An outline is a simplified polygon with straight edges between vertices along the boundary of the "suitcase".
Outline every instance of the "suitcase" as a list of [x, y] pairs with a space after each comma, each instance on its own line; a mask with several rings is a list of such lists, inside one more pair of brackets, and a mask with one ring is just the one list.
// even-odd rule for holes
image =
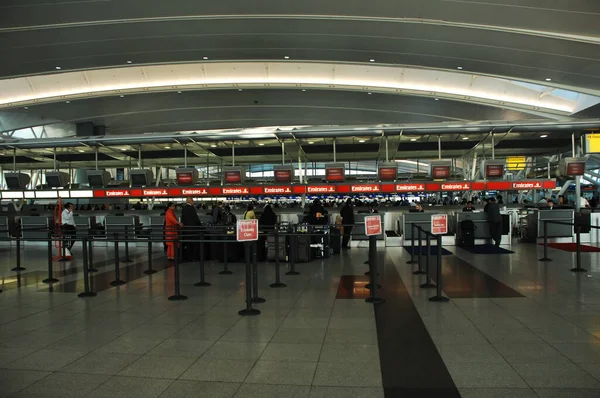
[[296, 239], [295, 256], [296, 254], [295, 262], [308, 262], [312, 260], [311, 250], [310, 243], [310, 236], [297, 236]]
[[[275, 256], [276, 256], [275, 252], [276, 248], [275, 241], [275, 236], [267, 236], [267, 261], [275, 261]], [[278, 244], [279, 256], [280, 261], [286, 261], [286, 236], [278, 236], [277, 238], [279, 242]]]
[[461, 234], [459, 244], [461, 246], [475, 246], [475, 232], [476, 226], [472, 220], [464, 220], [460, 222]]

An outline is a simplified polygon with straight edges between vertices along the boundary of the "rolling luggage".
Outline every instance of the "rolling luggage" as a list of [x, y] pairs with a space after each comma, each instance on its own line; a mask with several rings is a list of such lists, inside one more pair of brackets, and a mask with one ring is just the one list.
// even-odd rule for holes
[[475, 246], [475, 232], [476, 226], [472, 220], [464, 220], [460, 222], [461, 233], [460, 237], [459, 246]]

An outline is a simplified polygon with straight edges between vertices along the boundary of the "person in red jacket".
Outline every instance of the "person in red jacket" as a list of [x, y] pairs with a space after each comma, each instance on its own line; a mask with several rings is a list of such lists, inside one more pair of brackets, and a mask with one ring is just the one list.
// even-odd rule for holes
[[175, 205], [172, 201], [167, 204], [167, 210], [165, 214], [165, 235], [167, 250], [167, 256], [168, 260], [174, 260], [175, 256], [175, 239], [177, 238], [178, 232], [179, 227], [183, 227], [183, 223], [179, 222], [175, 214]]

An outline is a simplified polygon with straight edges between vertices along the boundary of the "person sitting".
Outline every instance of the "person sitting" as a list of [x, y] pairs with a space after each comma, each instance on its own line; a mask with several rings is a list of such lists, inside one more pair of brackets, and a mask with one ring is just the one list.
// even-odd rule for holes
[[466, 206], [461, 210], [464, 212], [471, 212], [475, 210], [475, 208], [472, 201], [468, 201], [466, 204]]

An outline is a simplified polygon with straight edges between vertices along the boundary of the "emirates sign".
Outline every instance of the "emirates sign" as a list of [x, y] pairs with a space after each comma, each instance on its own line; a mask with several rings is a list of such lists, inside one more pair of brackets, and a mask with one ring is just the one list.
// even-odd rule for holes
[[279, 187], [276, 186], [272, 187], [264, 187], [264, 193], [267, 194], [290, 194], [291, 192], [291, 187], [285, 187], [283, 186]]
[[540, 182], [535, 182], [531, 181], [533, 182], [513, 182], [512, 184], [512, 188], [515, 189], [537, 189], [542, 188], [542, 183]]
[[423, 184], [396, 184], [396, 191], [399, 192], [407, 192], [424, 191], [425, 189], [425, 185]]
[[444, 191], [459, 191], [468, 190], [470, 189], [470, 185], [467, 181], [463, 183], [442, 183], [441, 186], [441, 190]]
[[105, 191], [106, 195], [106, 197], [123, 197], [130, 196], [130, 194], [128, 190], [124, 189], [117, 189], [113, 190], [107, 190]]
[[336, 193], [335, 186], [331, 185], [324, 185], [322, 186], [308, 186], [307, 189], [307, 193]]
[[379, 184], [359, 184], [357, 185], [352, 185], [351, 188], [351, 192], [362, 193], [364, 193], [379, 192], [380, 190]]
[[159, 189], [143, 189], [143, 193], [142, 191], [143, 196], [156, 196], [165, 197], [169, 196], [167, 189], [157, 188]]
[[193, 195], [207, 195], [208, 193], [207, 189], [205, 188], [195, 188], [185, 189], [186, 188], [182, 189], [182, 193], [184, 196]]
[[231, 188], [225, 187], [223, 188], [222, 189], [222, 194], [225, 195], [241, 195], [248, 194], [249, 192], [248, 188], [244, 187], [233, 187]]

